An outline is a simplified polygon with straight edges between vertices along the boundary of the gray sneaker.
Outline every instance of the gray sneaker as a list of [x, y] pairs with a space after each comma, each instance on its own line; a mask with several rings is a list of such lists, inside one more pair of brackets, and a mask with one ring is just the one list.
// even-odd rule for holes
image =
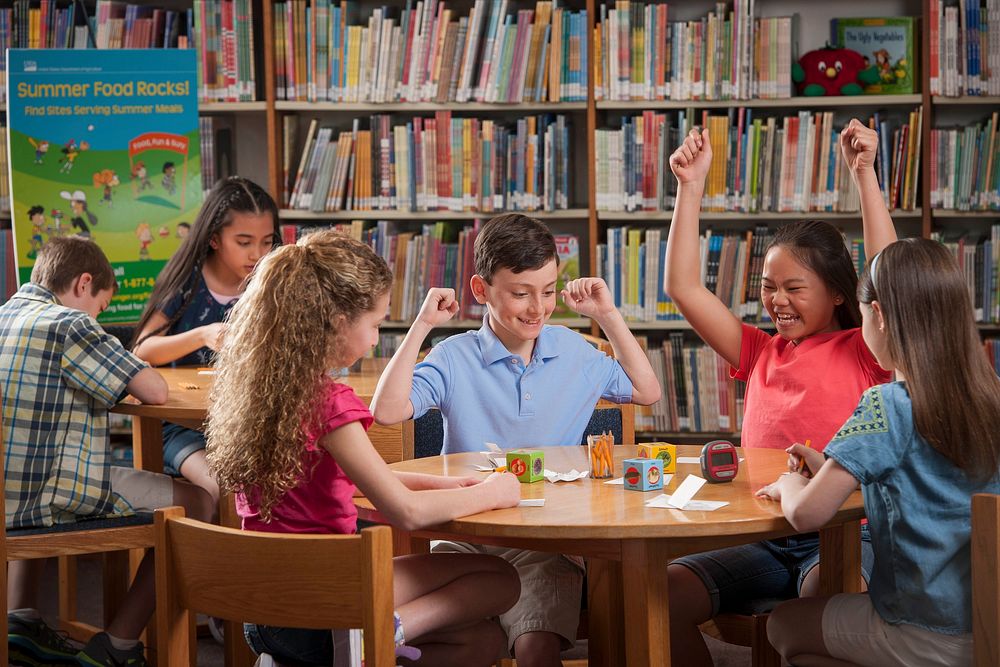
[[111, 644], [110, 639], [105, 632], [95, 634], [80, 652], [76, 654], [77, 664], [95, 667], [146, 667], [147, 663], [144, 656], [144, 645], [140, 642], [131, 649], [123, 651], [114, 648]]
[[76, 656], [78, 649], [69, 644], [63, 635], [52, 629], [42, 619], [32, 620], [8, 613], [8, 647], [10, 664], [26, 667], [36, 667], [52, 665], [77, 665]]

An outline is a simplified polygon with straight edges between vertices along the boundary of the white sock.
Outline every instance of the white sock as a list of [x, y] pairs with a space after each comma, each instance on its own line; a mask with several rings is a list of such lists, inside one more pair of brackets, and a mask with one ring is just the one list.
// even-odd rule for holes
[[12, 615], [27, 621], [36, 621], [43, 620], [38, 610], [31, 608], [22, 608], [8, 611], [8, 616]]
[[138, 645], [138, 639], [129, 640], [116, 637], [108, 633], [109, 640], [113, 648], [119, 651], [128, 651]]

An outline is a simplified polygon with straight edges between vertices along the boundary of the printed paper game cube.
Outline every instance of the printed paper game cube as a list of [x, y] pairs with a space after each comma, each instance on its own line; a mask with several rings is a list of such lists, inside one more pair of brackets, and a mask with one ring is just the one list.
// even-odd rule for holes
[[519, 449], [511, 451], [506, 453], [507, 470], [512, 473], [523, 483], [531, 483], [543, 480], [544, 462], [544, 451], [538, 450]]
[[639, 444], [637, 448], [637, 457], [642, 458], [657, 458], [661, 460], [663, 464], [662, 472], [665, 474], [671, 474], [676, 472], [676, 445], [662, 442], [655, 442], [651, 443]]
[[624, 485], [625, 489], [643, 491], [658, 490], [663, 488], [663, 460], [659, 458], [632, 458], [623, 461], [623, 473]]

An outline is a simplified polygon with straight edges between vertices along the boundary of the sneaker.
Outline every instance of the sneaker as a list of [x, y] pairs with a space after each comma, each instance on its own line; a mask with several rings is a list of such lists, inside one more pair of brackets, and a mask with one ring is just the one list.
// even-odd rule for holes
[[77, 664], [95, 667], [145, 667], [147, 663], [144, 656], [144, 646], [140, 641], [135, 647], [123, 651], [113, 648], [107, 633], [102, 632], [93, 636], [83, 649], [76, 654]]
[[41, 619], [33, 620], [14, 615], [8, 614], [8, 647], [10, 664], [28, 667], [37, 667], [51, 665], [77, 665], [76, 656], [78, 650], [67, 641], [64, 636], [51, 628]]

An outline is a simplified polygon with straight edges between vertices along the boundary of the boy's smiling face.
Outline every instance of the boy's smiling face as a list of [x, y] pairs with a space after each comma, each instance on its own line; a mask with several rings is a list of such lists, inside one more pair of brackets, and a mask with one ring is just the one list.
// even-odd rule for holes
[[556, 304], [557, 261], [553, 258], [540, 268], [516, 273], [507, 268], [496, 271], [488, 284], [481, 276], [474, 275], [471, 282], [473, 294], [478, 302], [487, 305], [490, 327], [508, 350], [529, 359], [534, 343], [545, 323], [551, 316]]

